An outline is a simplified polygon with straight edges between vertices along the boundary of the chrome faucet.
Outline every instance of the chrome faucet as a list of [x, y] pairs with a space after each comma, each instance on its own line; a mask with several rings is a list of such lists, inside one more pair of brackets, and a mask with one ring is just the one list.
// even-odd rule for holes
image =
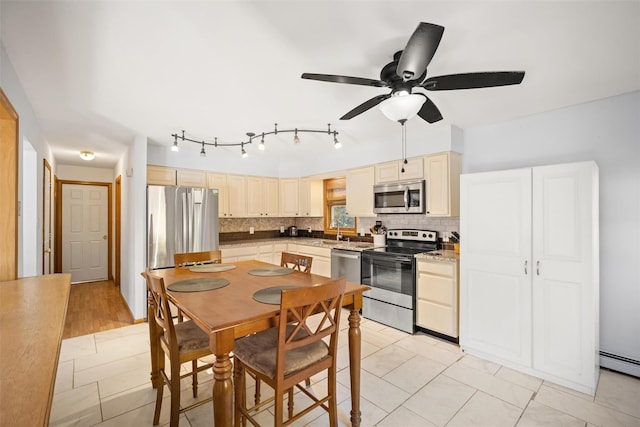
[[342, 234], [340, 232], [340, 228], [338, 224], [337, 227], [336, 240], [341, 240], [342, 238]]

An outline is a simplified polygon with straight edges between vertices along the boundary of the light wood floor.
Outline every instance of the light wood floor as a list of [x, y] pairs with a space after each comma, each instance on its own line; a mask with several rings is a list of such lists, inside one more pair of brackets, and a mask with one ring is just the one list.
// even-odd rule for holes
[[133, 318], [120, 292], [120, 288], [115, 287], [113, 281], [99, 281], [90, 283], [72, 284], [71, 286], [63, 339], [109, 330], [133, 324]]

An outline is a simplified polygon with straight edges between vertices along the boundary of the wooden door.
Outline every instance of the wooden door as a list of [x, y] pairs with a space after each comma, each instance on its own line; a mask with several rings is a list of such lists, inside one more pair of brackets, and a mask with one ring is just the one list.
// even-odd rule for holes
[[68, 184], [62, 184], [62, 273], [71, 273], [73, 283], [108, 279], [109, 192], [107, 187], [102, 185]]
[[0, 149], [3, 153], [0, 157], [0, 202], [3, 206], [0, 210], [0, 227], [3, 237], [0, 241], [0, 280], [15, 280], [17, 276], [18, 232], [18, 124], [18, 115], [1, 88], [0, 90]]
[[492, 360], [508, 361], [530, 366], [531, 362], [531, 177], [531, 169], [516, 170], [462, 175], [461, 202], [462, 206], [460, 223], [461, 227], [460, 316], [460, 346], [479, 355], [490, 355]]

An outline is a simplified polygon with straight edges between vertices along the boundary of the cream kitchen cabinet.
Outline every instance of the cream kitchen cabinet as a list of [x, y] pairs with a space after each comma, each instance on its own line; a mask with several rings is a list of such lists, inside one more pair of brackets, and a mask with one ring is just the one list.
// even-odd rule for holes
[[461, 167], [461, 154], [454, 152], [443, 152], [430, 155], [424, 157], [424, 163], [426, 183], [426, 215], [434, 217], [459, 216], [460, 179]]
[[147, 184], [152, 185], [161, 185], [176, 186], [176, 174], [177, 172], [175, 168], [170, 168], [161, 166], [157, 166], [147, 165]]
[[331, 250], [330, 248], [301, 244], [288, 244], [288, 251], [291, 252], [303, 255], [311, 256], [313, 259], [311, 273], [321, 275], [327, 277], [331, 277]]
[[280, 180], [280, 217], [295, 217], [300, 216], [299, 181], [297, 178], [284, 178]]
[[246, 245], [248, 246], [243, 246], [221, 247], [220, 249], [222, 253], [222, 261], [223, 263], [239, 261], [248, 260], [252, 260], [259, 259], [259, 253], [257, 245]]
[[594, 161], [503, 171], [461, 175], [460, 345], [464, 351], [576, 390], [593, 395], [597, 386], [599, 358], [598, 170]]
[[374, 170], [374, 166], [348, 170], [346, 174], [346, 210], [349, 216], [359, 217], [376, 216], [373, 212], [373, 200]]
[[245, 176], [237, 175], [227, 175], [228, 205], [229, 213], [228, 217], [247, 217], [247, 202], [246, 181]]
[[277, 178], [246, 176], [247, 200], [247, 216], [252, 217], [277, 217], [279, 213], [278, 208], [278, 192], [279, 183]]
[[227, 186], [227, 174], [214, 173], [210, 172], [207, 175], [207, 188], [214, 189], [218, 190], [219, 218], [225, 218], [229, 217], [228, 189]]
[[203, 188], [207, 186], [207, 179], [205, 171], [186, 169], [178, 169], [176, 173], [176, 181], [178, 186], [187, 187], [194, 187]]
[[323, 181], [309, 178], [300, 178], [299, 183], [299, 208], [300, 216], [307, 217], [323, 217]]
[[454, 260], [439, 261], [431, 260], [418, 260], [417, 264], [416, 315], [416, 325], [457, 339], [459, 335], [458, 330], [458, 263]]
[[375, 165], [375, 184], [383, 183], [396, 182], [400, 180], [419, 180], [424, 178], [424, 157], [408, 158], [406, 164], [404, 164], [404, 160], [400, 160], [378, 164]]

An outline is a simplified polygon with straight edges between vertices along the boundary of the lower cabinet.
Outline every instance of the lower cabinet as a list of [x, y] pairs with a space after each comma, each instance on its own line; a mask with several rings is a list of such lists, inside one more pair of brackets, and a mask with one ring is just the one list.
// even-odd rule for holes
[[230, 262], [259, 259], [258, 250], [258, 246], [239, 246], [237, 247], [220, 248], [222, 255], [222, 263]]
[[423, 328], [454, 338], [458, 338], [458, 264], [455, 260], [451, 261], [424, 261], [420, 260], [417, 264], [417, 281], [416, 298], [417, 302], [416, 313], [416, 325]]
[[301, 244], [289, 244], [288, 251], [290, 252], [313, 257], [311, 273], [329, 277], [331, 277], [331, 248], [326, 248]]

